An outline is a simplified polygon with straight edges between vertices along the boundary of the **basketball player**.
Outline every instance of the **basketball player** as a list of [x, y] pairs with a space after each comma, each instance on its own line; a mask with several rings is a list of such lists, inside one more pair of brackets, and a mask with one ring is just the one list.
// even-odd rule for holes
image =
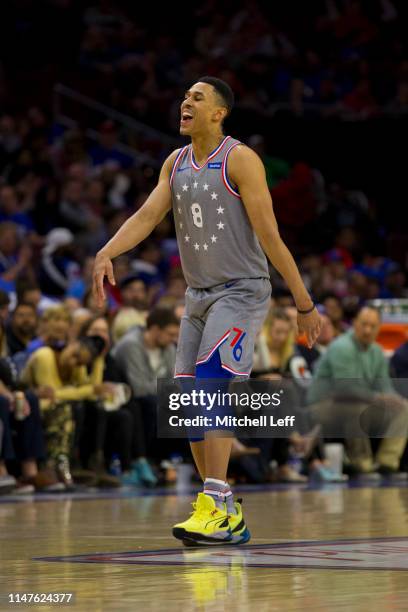
[[[270, 306], [271, 289], [266, 254], [272, 264], [283, 277], [292, 293], [298, 312], [298, 328], [305, 333], [310, 348], [320, 333], [320, 317], [304, 285], [294, 260], [280, 237], [262, 162], [256, 153], [233, 138], [223, 134], [223, 122], [232, 110], [234, 99], [233, 92], [225, 82], [213, 77], [202, 77], [187, 91], [181, 105], [180, 134], [191, 137], [191, 144], [173, 152], [163, 164], [158, 183], [144, 204], [97, 254], [94, 269], [94, 290], [98, 304], [102, 305], [105, 298], [103, 283], [105, 275], [111, 284], [115, 284], [111, 260], [134, 247], [146, 238], [172, 207], [183, 272], [187, 282], [185, 314], [182, 319], [176, 361], [175, 378], [195, 379], [195, 384], [219, 378], [220, 385], [228, 384], [228, 379], [250, 376], [255, 339]], [[202, 438], [190, 440], [193, 457], [204, 483], [203, 493], [199, 493], [190, 518], [174, 526], [173, 535], [185, 544], [240, 544], [249, 540], [250, 535], [243, 518], [241, 504], [235, 501], [226, 479], [232, 441], [231, 432], [209, 431]]]

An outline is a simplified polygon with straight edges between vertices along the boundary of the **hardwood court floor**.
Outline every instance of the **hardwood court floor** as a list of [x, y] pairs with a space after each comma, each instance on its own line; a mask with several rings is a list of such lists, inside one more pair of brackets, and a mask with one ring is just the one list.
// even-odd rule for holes
[[[62, 609], [90, 612], [107, 611], [216, 611], [221, 610], [261, 612], [302, 610], [325, 611], [389, 611], [408, 610], [408, 487], [355, 488], [334, 485], [316, 490], [292, 487], [260, 489], [243, 494], [246, 518], [253, 534], [252, 546], [223, 550], [185, 550], [171, 535], [170, 526], [187, 515], [192, 496], [170, 494], [141, 496], [117, 494], [96, 499], [73, 498], [37, 501], [28, 500], [16, 502], [0, 497], [0, 610], [24, 609], [7, 601], [7, 593], [75, 593], [75, 603]], [[269, 545], [318, 540], [317, 549], [305, 543], [296, 549]], [[347, 555], [338, 551], [340, 540], [367, 539], [349, 543]], [[60, 605], [30, 605], [25, 609], [46, 610], [61, 609]], [[139, 553], [146, 550], [161, 551], [158, 555], [117, 555], [125, 551]], [[37, 560], [33, 558], [76, 556], [86, 556], [63, 561]], [[374, 563], [382, 563], [382, 569], [365, 569]], [[281, 567], [289, 563], [297, 567]]]

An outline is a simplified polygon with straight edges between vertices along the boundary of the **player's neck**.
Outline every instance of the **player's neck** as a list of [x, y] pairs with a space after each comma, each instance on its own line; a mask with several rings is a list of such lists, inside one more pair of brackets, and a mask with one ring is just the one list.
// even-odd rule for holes
[[213, 151], [218, 147], [220, 143], [224, 140], [225, 136], [222, 132], [218, 132], [214, 134], [208, 133], [204, 135], [196, 136], [192, 137], [192, 145], [195, 159], [198, 165], [202, 165], [208, 158]]

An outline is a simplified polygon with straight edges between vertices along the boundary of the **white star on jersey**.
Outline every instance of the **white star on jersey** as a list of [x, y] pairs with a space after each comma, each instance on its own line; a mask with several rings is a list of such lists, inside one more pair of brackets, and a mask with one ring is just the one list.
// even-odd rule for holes
[[178, 193], [176, 193], [176, 198], [179, 200], [181, 197], [182, 196]]
[[186, 191], [184, 192], [188, 191], [188, 185], [185, 183], [182, 187], [183, 191]]
[[196, 243], [194, 245], [195, 250], [198, 251], [199, 249], [199, 245], [200, 244]]
[[213, 200], [217, 200], [218, 196], [218, 194], [214, 192], [211, 195], [211, 199]]
[[219, 214], [223, 214], [224, 210], [224, 208], [220, 206], [217, 209], [217, 213]]
[[180, 230], [181, 229], [183, 228], [183, 223], [179, 223]]
[[225, 224], [221, 222], [220, 221], [217, 225], [218, 229], [224, 229], [224, 226]]
[[185, 235], [185, 237], [184, 238], [186, 242], [189, 242], [190, 238], [190, 236], [189, 235]]
[[215, 243], [217, 241], [217, 237], [214, 235], [212, 235], [211, 238], [212, 243]]
[[198, 186], [198, 182], [196, 180], [193, 184], [193, 188], [194, 186], [195, 190]]
[[206, 252], [208, 250], [208, 246], [207, 243], [205, 243], [204, 242], [203, 247]]
[[181, 207], [178, 207], [178, 213], [181, 214], [182, 212], [182, 211]]
[[206, 191], [208, 191], [209, 186], [206, 182], [203, 186], [203, 190]]

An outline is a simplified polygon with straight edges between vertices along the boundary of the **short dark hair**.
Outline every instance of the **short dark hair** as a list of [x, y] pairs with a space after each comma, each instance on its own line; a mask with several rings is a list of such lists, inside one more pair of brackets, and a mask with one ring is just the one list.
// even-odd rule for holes
[[25, 307], [30, 308], [36, 315], [38, 318], [38, 313], [36, 308], [32, 303], [21, 301], [16, 304], [13, 311], [12, 312], [12, 316], [16, 315], [14, 314], [20, 309], [18, 308]]
[[209, 76], [204, 76], [200, 78], [199, 77], [198, 82], [206, 83], [212, 86], [215, 90], [217, 94], [221, 99], [223, 104], [227, 109], [229, 115], [233, 109], [234, 103], [234, 94], [230, 86], [224, 81], [218, 78]]
[[104, 339], [99, 336], [82, 336], [78, 337], [77, 341], [79, 342], [81, 346], [88, 350], [91, 356], [93, 362], [97, 357], [101, 355], [105, 347], [105, 343]]
[[140, 282], [146, 287], [146, 284], [144, 280], [138, 275], [140, 274], [135, 274], [134, 272], [126, 276], [120, 281], [119, 286], [120, 290], [122, 290], [135, 281]]
[[382, 319], [382, 317], [380, 309], [373, 305], [369, 303], [367, 303], [359, 306], [353, 316], [353, 319], [357, 319], [363, 310], [370, 310], [376, 313], [380, 322]]
[[108, 324], [108, 325], [110, 329], [108, 318], [102, 314], [96, 314], [90, 318], [85, 321], [84, 322], [80, 327], [79, 333], [79, 337], [88, 337], [87, 335], [89, 330], [95, 321], [97, 321], [101, 319], [105, 320]]
[[157, 325], [161, 329], [162, 329], [169, 325], [179, 325], [180, 321], [172, 309], [168, 308], [158, 307], [152, 310], [149, 314], [146, 321], [147, 330], [153, 326]]
[[26, 292], [37, 290], [41, 291], [40, 286], [36, 282], [29, 279], [22, 278], [17, 280], [16, 285], [16, 292], [17, 302], [25, 302], [24, 297]]

